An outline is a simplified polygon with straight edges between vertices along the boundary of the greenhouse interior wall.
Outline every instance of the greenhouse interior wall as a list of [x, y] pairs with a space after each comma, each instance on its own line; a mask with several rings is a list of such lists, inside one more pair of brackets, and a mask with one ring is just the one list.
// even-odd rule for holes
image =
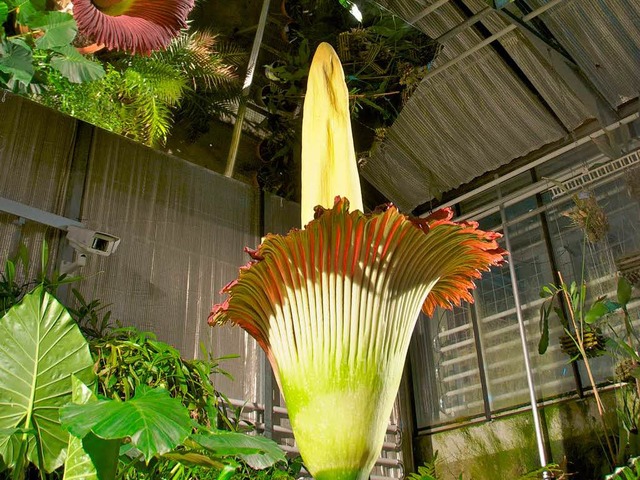
[[[221, 362], [221, 368], [229, 372], [232, 379], [219, 374], [213, 379], [215, 387], [229, 398], [234, 407], [242, 407], [242, 418], [271, 436], [293, 455], [296, 451], [285, 407], [262, 351], [254, 340], [238, 327], [209, 327], [207, 318], [213, 304], [222, 300], [219, 290], [237, 276], [238, 269], [249, 260], [243, 249], [257, 246], [265, 233], [285, 233], [300, 222], [298, 205], [170, 155], [154, 150], [69, 117], [17, 96], [5, 93], [0, 107], [0, 207], [6, 200], [37, 209], [45, 216], [52, 214], [81, 222], [88, 228], [118, 236], [122, 241], [115, 253], [109, 257], [89, 256], [80, 273], [84, 280], [74, 286], [87, 300], [98, 299], [112, 311], [112, 317], [123, 324], [154, 333], [158, 338], [178, 348], [185, 357], [194, 358], [208, 354], [214, 357], [238, 356]], [[21, 243], [26, 245], [32, 258], [27, 278], [35, 278], [40, 269], [39, 259], [45, 241], [50, 251], [49, 272], [60, 267], [62, 261], [73, 261], [73, 253], [63, 231], [4, 212], [0, 209], [0, 259], [2, 263], [16, 253]], [[384, 449], [373, 473], [373, 479], [398, 478], [403, 473], [398, 408], [392, 416]], [[64, 303], [74, 302], [71, 291], [62, 287], [57, 294]]]
[[[515, 271], [515, 280], [508, 264], [484, 274], [474, 294], [475, 304], [436, 313], [430, 320], [419, 321], [409, 350], [415, 410], [414, 418], [416, 463], [425, 462], [437, 454], [445, 478], [457, 479], [460, 472], [472, 479], [516, 478], [540, 466], [515, 298], [518, 294], [535, 394], [538, 402], [547, 458], [583, 480], [601, 478], [607, 471], [602, 452], [603, 438], [583, 361], [570, 362], [557, 341], [564, 332], [558, 320], [551, 317], [549, 347], [544, 356], [538, 353], [541, 290], [545, 285], [586, 280], [589, 306], [600, 295], [616, 300], [618, 261], [624, 257], [640, 258], [640, 202], [637, 187], [632, 188], [640, 170], [639, 132], [637, 120], [625, 133], [631, 139], [607, 157], [592, 141], [454, 205], [459, 218], [478, 220], [482, 228], [503, 232], [502, 246], [510, 239], [510, 261]], [[583, 231], [566, 215], [576, 208], [575, 199], [593, 195], [609, 221], [597, 241], [589, 241]], [[616, 424], [615, 359], [608, 354], [589, 360], [595, 379], [602, 387], [609, 417]], [[635, 325], [640, 324], [638, 290], [628, 308]], [[623, 327], [623, 315], [610, 315], [607, 322], [620, 331]]]

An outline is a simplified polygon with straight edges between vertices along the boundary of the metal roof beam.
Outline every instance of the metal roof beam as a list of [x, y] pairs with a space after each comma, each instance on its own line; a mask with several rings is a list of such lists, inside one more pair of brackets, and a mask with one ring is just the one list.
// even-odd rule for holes
[[521, 32], [527, 37], [535, 48], [546, 57], [550, 57], [551, 62], [558, 75], [577, 96], [593, 116], [599, 120], [602, 125], [606, 125], [618, 119], [614, 109], [608, 104], [604, 97], [597, 89], [587, 76], [572, 59], [568, 58], [554, 47], [546, 42], [511, 15], [505, 12], [499, 11], [504, 18], [512, 22], [519, 27]]
[[[614, 123], [604, 127], [594, 132], [587, 134], [576, 140], [530, 162], [514, 170], [484, 184], [449, 201], [437, 205], [437, 208], [449, 207], [482, 193], [520, 174], [538, 166], [597, 138], [607, 134], [640, 118], [640, 113], [635, 112]], [[428, 216], [428, 211], [418, 215], [422, 217]]]
[[[447, 69], [457, 64], [472, 54], [517, 28], [515, 24], [511, 24], [493, 35], [492, 35], [468, 50], [467, 50], [458, 56], [446, 62], [442, 65], [430, 71], [424, 76], [423, 81], [434, 76], [444, 72]], [[552, 0], [523, 17], [522, 21], [528, 21], [538, 16], [565, 0]]]
[[476, 23], [493, 11], [493, 9], [489, 7], [485, 7], [474, 15], [468, 18], [463, 22], [458, 25], [435, 39], [436, 42], [443, 43], [452, 38]]
[[443, 5], [447, 3], [450, 0], [436, 0], [436, 1], [421, 11], [416, 15], [408, 20], [408, 24], [413, 24], [417, 22], [423, 18], [436, 10]]

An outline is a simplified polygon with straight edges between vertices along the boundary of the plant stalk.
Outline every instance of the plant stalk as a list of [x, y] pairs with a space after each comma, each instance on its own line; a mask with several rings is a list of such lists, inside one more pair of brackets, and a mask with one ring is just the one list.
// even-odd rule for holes
[[[615, 460], [616, 456], [608, 434], [608, 428], [605, 421], [605, 408], [598, 391], [597, 385], [591, 370], [589, 361], [584, 347], [583, 338], [579, 333], [578, 326], [575, 317], [573, 305], [565, 287], [562, 290], [568, 307], [569, 315], [576, 333], [577, 343], [579, 351], [582, 356], [587, 373], [589, 378], [601, 421], [604, 431], [605, 438], [609, 452], [611, 466], [614, 467]], [[562, 285], [565, 285], [561, 272], [558, 272], [559, 277]]]

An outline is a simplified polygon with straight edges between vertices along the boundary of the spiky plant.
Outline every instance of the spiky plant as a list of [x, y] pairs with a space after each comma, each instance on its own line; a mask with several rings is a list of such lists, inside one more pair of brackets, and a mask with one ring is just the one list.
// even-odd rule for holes
[[498, 234], [479, 230], [477, 223], [454, 223], [451, 210], [442, 210], [424, 219], [408, 218], [390, 204], [370, 214], [350, 210], [346, 194], [358, 210], [363, 208], [349, 119], [348, 94], [341, 65], [331, 45], [320, 44], [311, 67], [304, 109], [303, 132], [302, 221], [306, 223], [315, 204], [315, 218], [301, 230], [294, 230], [286, 236], [268, 235], [256, 251], [249, 251], [252, 261], [240, 271], [239, 278], [225, 287], [226, 300], [212, 309], [210, 324], [232, 322], [246, 329], [264, 349], [282, 389], [298, 448], [310, 473], [317, 479], [366, 480], [381, 449], [413, 329], [420, 310], [430, 315], [437, 306], [447, 307], [472, 298], [469, 292], [481, 271], [502, 262], [505, 252], [497, 245]]
[[124, 71], [122, 88], [119, 93], [119, 99], [122, 103], [123, 119], [123, 129], [121, 133], [143, 143], [151, 145], [165, 141], [172, 123], [172, 108], [177, 106], [187, 86], [187, 79], [174, 67], [151, 58], [144, 62], [140, 62]]
[[157, 52], [152, 55], [159, 60], [179, 67], [185, 77], [189, 79], [189, 87], [185, 92], [176, 113], [176, 118], [193, 138], [199, 132], [206, 129], [209, 121], [222, 115], [229, 116], [235, 114], [234, 105], [240, 97], [241, 89], [237, 74], [237, 68], [246, 58], [246, 53], [235, 45], [221, 40], [219, 36], [207, 30], [184, 33], [173, 41], [166, 51]]

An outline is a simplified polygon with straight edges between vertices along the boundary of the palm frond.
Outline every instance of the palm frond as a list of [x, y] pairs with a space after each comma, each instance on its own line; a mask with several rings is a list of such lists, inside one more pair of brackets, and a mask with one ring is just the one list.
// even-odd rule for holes
[[236, 72], [241, 56], [239, 48], [219, 41], [217, 35], [206, 30], [190, 32], [185, 32], [173, 41], [166, 50], [154, 53], [152, 57], [161, 62], [172, 65], [182, 71], [190, 80], [193, 89], [207, 89], [228, 88], [238, 81]]
[[172, 65], [163, 63], [154, 58], [141, 58], [135, 60], [125, 74], [128, 78], [130, 85], [151, 90], [158, 99], [170, 106], [177, 105], [182, 97], [187, 87], [187, 79]]
[[171, 96], [167, 93], [173, 87], [166, 87], [172, 81], [166, 79], [154, 84], [146, 77], [134, 69], [130, 69], [125, 73], [121, 93], [121, 100], [123, 104], [124, 114], [123, 134], [148, 145], [154, 145], [165, 141], [172, 123], [172, 115], [168, 103], [158, 93], [161, 89], [164, 94]]

